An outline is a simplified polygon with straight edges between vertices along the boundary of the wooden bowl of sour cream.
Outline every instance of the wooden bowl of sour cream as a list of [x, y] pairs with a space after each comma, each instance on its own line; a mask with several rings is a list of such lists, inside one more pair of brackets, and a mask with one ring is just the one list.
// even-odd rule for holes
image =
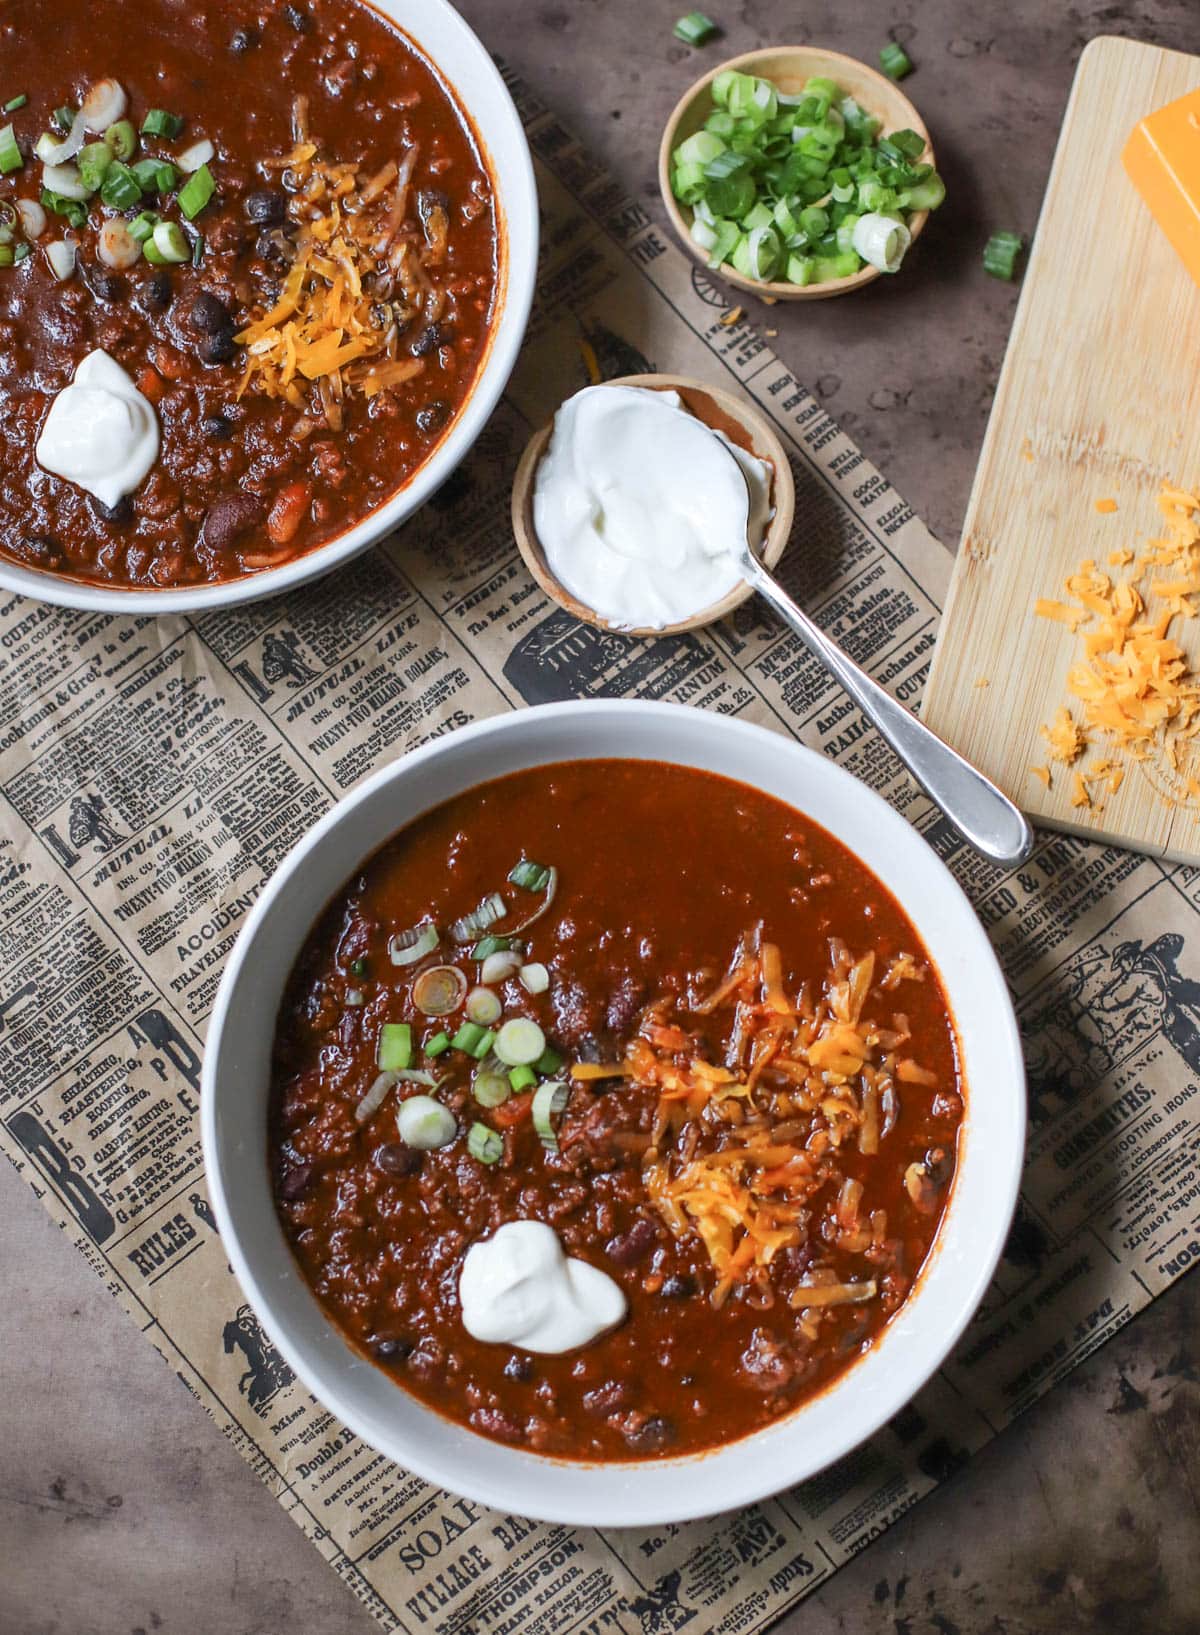
[[[694, 378], [664, 374], [642, 374], [616, 378], [601, 385], [675, 392], [693, 415], [766, 464], [771, 471], [770, 494], [773, 509], [759, 554], [769, 569], [777, 565], [789, 538], [794, 517], [795, 491], [791, 468], [784, 447], [763, 413], [740, 397]], [[542, 591], [575, 618], [595, 627], [632, 636], [654, 638], [703, 628], [730, 613], [749, 598], [753, 588], [743, 581], [717, 602], [680, 621], [660, 627], [629, 627], [613, 625], [567, 590], [552, 571], [536, 533], [533, 511], [536, 472], [550, 442], [554, 426], [553, 420], [532, 436], [518, 464], [512, 491], [512, 526], [521, 556]]]

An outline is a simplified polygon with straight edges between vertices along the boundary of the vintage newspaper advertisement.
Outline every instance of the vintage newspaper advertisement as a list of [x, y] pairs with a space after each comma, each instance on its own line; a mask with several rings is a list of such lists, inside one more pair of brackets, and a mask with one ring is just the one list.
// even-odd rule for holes
[[[538, 166], [545, 227], [537, 309], [511, 389], [468, 462], [431, 505], [381, 548], [293, 597], [188, 619], [107, 618], [9, 597], [0, 612], [0, 1145], [110, 1289], [338, 1572], [390, 1630], [456, 1632], [757, 1631], [835, 1571], [1200, 1257], [1200, 873], [1048, 835], [1024, 867], [1004, 874], [969, 854], [797, 641], [754, 604], [702, 634], [646, 642], [585, 629], [547, 603], [520, 566], [507, 522], [510, 479], [525, 440], [596, 365], [607, 376], [663, 367], [743, 390], [767, 410], [795, 461], [798, 522], [783, 577], [824, 626], [906, 703], [919, 702], [951, 559], [911, 511], [713, 286], [517, 84]], [[962, 881], [995, 941], [1023, 1023], [1030, 1071], [1032, 1130], [1022, 1205], [997, 1278], [980, 1313], [940, 1376], [876, 1438], [811, 1482], [738, 1514], [647, 1533], [598, 1533], [531, 1523], [437, 1491], [371, 1452], [299, 1388], [231, 1277], [205, 1193], [196, 1105], [205, 1030], [225, 958], [266, 877], [316, 817], [372, 770], [429, 738], [489, 714], [543, 701], [600, 695], [666, 698], [762, 722], [833, 757], [908, 813]]]

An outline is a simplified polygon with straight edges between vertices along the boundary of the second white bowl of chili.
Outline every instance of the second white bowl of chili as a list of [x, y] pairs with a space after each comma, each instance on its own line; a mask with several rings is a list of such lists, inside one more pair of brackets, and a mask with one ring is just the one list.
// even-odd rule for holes
[[[273, 875], [232, 953], [210, 1025], [202, 1101], [206, 1170], [233, 1269], [271, 1336], [304, 1383], [365, 1442], [436, 1484], [495, 1507], [565, 1523], [644, 1526], [695, 1518], [763, 1498], [818, 1472], [882, 1427], [944, 1362], [984, 1296], [1009, 1228], [1024, 1153], [1024, 1079], [1017, 1026], [1003, 977], [971, 904], [919, 833], [877, 796], [825, 759], [763, 728], [673, 705], [599, 702], [541, 707], [473, 725], [384, 769], [325, 817]], [[629, 1300], [628, 1322], [564, 1358], [478, 1344], [454, 1330], [461, 1254], [513, 1213], [548, 1218], [568, 1252], [611, 1274]], [[442, 1022], [402, 1009], [410, 971], [479, 958], [445, 916], [498, 877], [509, 926], [548, 900], [519, 938], [518, 958], [546, 965], [551, 987], [524, 999], [511, 969], [491, 982], [511, 1014], [540, 1018], [563, 1054], [484, 1099], [465, 1015]], [[734, 1254], [679, 1177], [704, 1160], [709, 1186], [742, 1131]], [[451, 1146], [413, 1156], [395, 1136], [397, 1104], [415, 1090], [448, 1104]], [[515, 1108], [551, 1073], [573, 1086], [564, 1107], [545, 1095], [537, 1130], [553, 1149], [542, 1181], [538, 1141], [521, 1137]], [[690, 790], [720, 817], [728, 846], [697, 851], [685, 803]], [[723, 1430], [720, 1377], [697, 1354], [723, 1355], [723, 1328], [741, 1324], [727, 1393], [741, 1404]], [[704, 1028], [723, 1006], [745, 1052], [702, 1061]], [[892, 1224], [857, 1212], [878, 1161], [888, 1166]], [[689, 1106], [699, 1138], [669, 1108], [703, 1081], [722, 1085], [717, 1137], [707, 1093]], [[635, 855], [607, 848], [657, 809], [671, 821]], [[411, 1241], [422, 1251], [414, 1278], [377, 1279]], [[653, 1132], [635, 1105], [643, 1083], [664, 1092]], [[375, 1081], [384, 1027], [406, 1060]], [[826, 1333], [849, 1348], [830, 1370], [811, 1366]], [[545, 853], [506, 885], [498, 859]], [[604, 1144], [613, 1129], [635, 1155], [629, 1172]], [[798, 982], [814, 928], [821, 944], [810, 981]], [[886, 1319], [869, 1330], [852, 1319], [878, 1299]], [[357, 1288], [352, 1264], [360, 1251], [377, 1270]], [[722, 982], [728, 932], [746, 927]], [[622, 1174], [648, 1188], [632, 1205]], [[556, 836], [562, 867], [549, 885]], [[770, 1116], [769, 1146], [753, 1132]]]

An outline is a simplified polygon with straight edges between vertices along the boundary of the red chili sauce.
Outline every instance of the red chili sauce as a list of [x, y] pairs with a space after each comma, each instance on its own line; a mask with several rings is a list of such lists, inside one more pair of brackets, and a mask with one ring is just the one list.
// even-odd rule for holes
[[[485, 352], [499, 275], [493, 184], [468, 121], [445, 81], [404, 35], [358, 0], [122, 4], [120, 0], [24, 0], [0, 11], [0, 101], [26, 99], [0, 120], [11, 124], [22, 164], [0, 176], [0, 215], [9, 233], [0, 264], [0, 554], [24, 566], [118, 587], [174, 587], [228, 580], [276, 566], [338, 536], [406, 485], [444, 436], [469, 394]], [[137, 489], [111, 507], [37, 463], [34, 450], [52, 402], [94, 348], [107, 350], [154, 405], [161, 428], [161, 455]], [[45, 196], [46, 171], [35, 145], [48, 133], [62, 141], [92, 87], [111, 77], [123, 92], [133, 151], [117, 132], [88, 132], [88, 147], [113, 150], [98, 190], [81, 199]], [[185, 208], [189, 148], [208, 142], [211, 195], [192, 217]], [[141, 250], [124, 239], [159, 221], [186, 259], [164, 261], [153, 234]], [[101, 230], [129, 254], [132, 264], [112, 266], [101, 255]], [[57, 278], [50, 251], [74, 245], [74, 268]], [[18, 202], [41, 204], [45, 224], [34, 234]], [[143, 129], [167, 114], [166, 132]]]
[[[573, 762], [519, 773], [473, 790], [420, 817], [365, 864], [315, 924], [288, 983], [276, 1030], [269, 1161], [279, 1214], [306, 1280], [344, 1334], [426, 1404], [485, 1435], [548, 1454], [619, 1461], [712, 1448], [779, 1420], [840, 1375], [877, 1339], [909, 1293], [935, 1237], [951, 1186], [963, 1106], [953, 1026], [938, 976], [909, 921], [888, 890], [829, 833], [773, 798], [708, 773], [643, 761]], [[574, 1353], [547, 1356], [474, 1340], [462, 1325], [457, 1282], [468, 1246], [518, 1218], [552, 1225], [566, 1251], [606, 1271], [625, 1291], [629, 1314], [617, 1328]], [[489, 894], [502, 894], [508, 912], [481, 935], [517, 937], [517, 959], [548, 968], [549, 991], [530, 995], [517, 974], [494, 983], [504, 1016], [536, 1019], [553, 1054], [498, 1106], [479, 1106], [472, 1081], [505, 1066], [452, 1046], [430, 1056], [424, 1046], [463, 1025], [463, 1013], [427, 1018], [414, 1002], [414, 985], [427, 968], [453, 963], [474, 987], [481, 964], [447, 929]], [[380, 1031], [386, 1023], [410, 1025], [413, 1069], [429, 1073], [435, 1086], [400, 1081], [361, 1124], [355, 1109], [377, 1078]], [[458, 1134], [440, 1150], [417, 1152], [399, 1140], [396, 1107], [415, 1093], [432, 1095], [454, 1113]], [[531, 1115], [538, 1085], [550, 1078], [571, 1086], [545, 1150]], [[393, 965], [388, 940], [432, 919], [440, 944], [413, 966]], [[553, 901], [506, 879], [520, 858], [558, 871]], [[495, 1162], [472, 1155], [470, 1129], [495, 1131]]]

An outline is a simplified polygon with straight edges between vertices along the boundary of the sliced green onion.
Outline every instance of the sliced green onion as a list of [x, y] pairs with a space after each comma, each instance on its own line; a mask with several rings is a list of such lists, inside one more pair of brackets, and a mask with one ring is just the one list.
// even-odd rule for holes
[[0, 268], [7, 268], [15, 265], [15, 249], [10, 243], [0, 243]]
[[16, 200], [16, 210], [25, 233], [31, 240], [39, 237], [47, 225], [46, 210], [39, 202], [26, 198]]
[[397, 1112], [397, 1129], [402, 1141], [416, 1150], [431, 1150], [447, 1146], [457, 1135], [457, 1122], [448, 1108], [431, 1096], [415, 1095], [402, 1100]]
[[494, 954], [508, 951], [511, 947], [512, 941], [511, 937], [489, 934], [478, 941], [473, 948], [471, 954], [472, 959], [482, 962]]
[[124, 119], [111, 124], [104, 132], [103, 139], [115, 158], [124, 161], [132, 157], [137, 147], [137, 133], [131, 121]]
[[543, 891], [549, 881], [551, 873], [550, 868], [527, 859], [522, 859], [513, 868], [507, 877], [509, 882], [523, 889], [535, 893]]
[[520, 967], [518, 974], [522, 986], [532, 995], [540, 995], [548, 990], [551, 977], [546, 966], [538, 961]]
[[381, 1071], [356, 1107], [354, 1114], [357, 1123], [364, 1123], [379, 1109], [389, 1092], [397, 1082], [396, 1072], [390, 1071]]
[[546, 1039], [543, 1031], [537, 1023], [519, 1016], [504, 1023], [495, 1037], [495, 1052], [501, 1062], [510, 1067], [535, 1064], [546, 1048]]
[[482, 1107], [493, 1108], [505, 1103], [512, 1092], [512, 1088], [505, 1076], [484, 1069], [476, 1073], [472, 1081], [472, 1096]]
[[75, 243], [63, 240], [53, 242], [46, 247], [47, 260], [56, 279], [63, 282], [70, 277], [75, 270], [77, 250]]
[[525, 1064], [511, 1069], [508, 1075], [509, 1082], [514, 1093], [520, 1093], [536, 1084], [538, 1078], [532, 1067]]
[[191, 260], [193, 267], [199, 267], [202, 263], [205, 245], [204, 237], [197, 233], [193, 236]]
[[753, 76], [742, 74], [735, 70], [726, 70], [716, 76], [712, 85], [712, 98], [719, 108], [728, 108], [735, 84], [744, 82], [753, 87]]
[[26, 242], [20, 242], [14, 248], [14, 265], [21, 263], [32, 254], [32, 246]]
[[524, 932], [544, 915], [555, 900], [558, 882], [558, 872], [556, 867], [551, 866], [547, 869], [542, 891], [542, 900], [536, 908], [522, 919], [513, 929], [514, 934]]
[[[360, 956], [351, 961], [349, 969], [351, 974], [357, 978], [362, 979], [367, 976], [369, 967], [367, 957]], [[148, 212], [147, 215], [153, 215], [153, 212]]]
[[430, 1038], [423, 1046], [423, 1050], [426, 1057], [435, 1058], [451, 1047], [451, 1038], [445, 1031], [439, 1031]]
[[28, 98], [26, 94], [20, 94], [4, 104], [2, 111], [7, 114], [17, 111], [27, 104]]
[[162, 109], [151, 109], [147, 113], [142, 123], [141, 129], [143, 133], [172, 139], [178, 136], [184, 127], [184, 118]]
[[471, 1155], [479, 1161], [488, 1165], [496, 1163], [503, 1154], [503, 1138], [488, 1126], [478, 1121], [473, 1123], [468, 1133], [467, 1145]]
[[177, 155], [176, 162], [180, 170], [187, 174], [194, 172], [215, 157], [215, 148], [211, 140], [203, 139], [194, 143]]
[[880, 50], [879, 59], [881, 70], [893, 81], [899, 81], [912, 71], [913, 65], [902, 47], [896, 41], [890, 41]]
[[915, 211], [937, 209], [944, 200], [946, 195], [945, 184], [936, 172], [932, 172], [928, 178], [918, 182], [908, 190], [908, 206]]
[[715, 23], [702, 12], [692, 12], [682, 17], [675, 23], [673, 32], [676, 37], [688, 45], [695, 47], [702, 45], [715, 36], [718, 31]]
[[87, 219], [87, 210], [82, 203], [74, 199], [68, 198], [47, 188], [42, 188], [40, 196], [40, 202], [44, 208], [65, 218], [71, 227], [78, 228], [82, 227]]
[[449, 928], [449, 934], [455, 942], [470, 942], [507, 915], [508, 909], [504, 899], [497, 893], [489, 893], [472, 911], [453, 922]]
[[561, 1068], [563, 1064], [563, 1058], [552, 1048], [547, 1046], [533, 1064], [534, 1071], [540, 1076], [547, 1077], [556, 1074]]
[[104, 203], [117, 210], [123, 210], [138, 204], [142, 197], [143, 190], [134, 172], [122, 161], [114, 159], [109, 167], [100, 189], [100, 196]]
[[[144, 245], [147, 240], [151, 238], [155, 227], [161, 219], [156, 212], [142, 212], [129, 223], [129, 231], [136, 242]], [[357, 966], [361, 965], [365, 966], [365, 961], [354, 961], [351, 967], [352, 974], [361, 976], [365, 972], [356, 970]]]
[[365, 995], [362, 989], [354, 988], [346, 988], [344, 996], [344, 1002], [348, 1007], [357, 1008], [362, 1007], [365, 1003]]
[[449, 965], [438, 965], [425, 970], [414, 981], [412, 991], [413, 1002], [424, 1015], [439, 1017], [448, 1015], [457, 1010], [465, 998], [468, 986], [466, 977], [457, 967]]
[[672, 177], [672, 190], [676, 198], [685, 204], [695, 206], [701, 203], [708, 184], [703, 165], [697, 164], [686, 164], [675, 167]]
[[87, 144], [80, 152], [77, 162], [81, 181], [90, 194], [99, 190], [113, 161], [113, 153], [104, 141]]
[[178, 174], [174, 165], [168, 161], [154, 158], [148, 158], [137, 161], [130, 169], [143, 193], [165, 194], [171, 192], [177, 184]]
[[389, 939], [388, 948], [389, 957], [393, 965], [402, 967], [415, 963], [438, 947], [439, 937], [435, 924], [428, 919], [413, 927], [397, 932]]
[[377, 1064], [382, 1071], [396, 1072], [410, 1067], [412, 1056], [412, 1031], [410, 1023], [388, 1023], [382, 1024], [377, 1049]]
[[816, 261], [812, 256], [800, 254], [790, 254], [786, 264], [785, 276], [788, 282], [804, 287], [815, 281]]
[[492, 1047], [496, 1036], [492, 1030], [467, 1020], [458, 1030], [451, 1041], [453, 1047], [482, 1061]]
[[570, 1094], [570, 1087], [565, 1082], [552, 1080], [544, 1083], [535, 1092], [531, 1109], [534, 1126], [545, 1150], [556, 1153], [559, 1149], [557, 1134], [553, 1122], [566, 1108]]
[[772, 227], [765, 225], [757, 225], [744, 237], [739, 240], [733, 255], [733, 266], [746, 277], [759, 281], [770, 281], [777, 269], [781, 251], [778, 236]]
[[180, 209], [189, 220], [194, 219], [210, 201], [215, 191], [216, 183], [207, 165], [203, 163], [188, 179], [178, 194], [178, 201]]
[[[152, 261], [157, 258], [158, 264], [182, 264], [190, 258], [189, 248], [179, 225], [172, 221], [162, 221], [156, 225], [151, 239], [143, 246], [144, 254]], [[153, 245], [154, 255], [150, 254]]]
[[75, 111], [67, 106], [61, 106], [55, 110], [52, 116], [53, 123], [62, 131], [68, 133], [72, 130], [75, 120]]
[[672, 158], [677, 165], [706, 165], [725, 151], [725, 141], [709, 130], [701, 130], [688, 137], [675, 149]]
[[498, 1021], [502, 1013], [502, 1006], [499, 996], [491, 989], [485, 986], [474, 988], [467, 996], [465, 1007], [467, 1016], [472, 1022], [487, 1027]]
[[489, 985], [505, 981], [519, 970], [521, 965], [521, 956], [514, 951], [499, 950], [488, 954], [481, 963], [480, 976], [482, 982]]
[[13, 125], [9, 123], [0, 129], [0, 173], [7, 174], [23, 168], [23, 159], [15, 135]]
[[1024, 241], [1021, 235], [1008, 231], [994, 233], [989, 239], [983, 254], [983, 269], [993, 277], [1009, 281], [1014, 278], [1017, 259], [1023, 247]]

